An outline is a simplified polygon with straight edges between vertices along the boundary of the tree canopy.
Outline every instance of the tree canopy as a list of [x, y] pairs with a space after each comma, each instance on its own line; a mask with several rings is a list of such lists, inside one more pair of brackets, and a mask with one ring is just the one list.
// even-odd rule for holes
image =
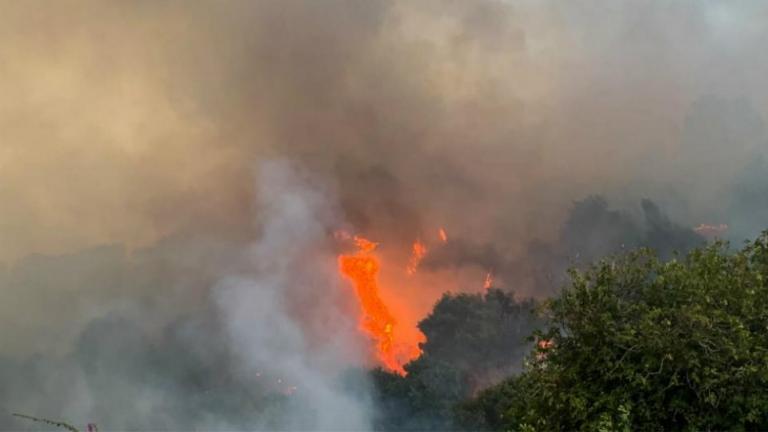
[[664, 262], [645, 249], [620, 258], [601, 261], [585, 271], [571, 270], [571, 283], [559, 295], [541, 307], [549, 322], [548, 327], [534, 336], [538, 342], [529, 357], [524, 371], [487, 390], [457, 410], [457, 419], [468, 428], [517, 431], [534, 430], [768, 430], [768, 232], [740, 251], [733, 254], [723, 242], [695, 249], [684, 256]]

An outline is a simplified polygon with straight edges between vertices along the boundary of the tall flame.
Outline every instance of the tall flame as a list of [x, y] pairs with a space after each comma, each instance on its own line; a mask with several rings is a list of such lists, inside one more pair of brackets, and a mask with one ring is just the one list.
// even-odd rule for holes
[[448, 237], [446, 232], [444, 228], [439, 228], [438, 234], [442, 242], [445, 243], [448, 241]]
[[420, 240], [416, 240], [412, 247], [412, 254], [408, 264], [406, 270], [408, 274], [414, 274], [418, 268], [419, 264], [427, 252], [427, 248]]
[[339, 268], [341, 273], [353, 282], [357, 296], [363, 312], [359, 326], [376, 341], [376, 355], [380, 362], [388, 369], [403, 375], [406, 374], [402, 364], [418, 356], [418, 349], [403, 352], [394, 344], [394, 329], [397, 323], [395, 319], [380, 297], [377, 277], [380, 269], [380, 261], [373, 253], [378, 243], [359, 237], [353, 237], [358, 250], [355, 254], [344, 254], [339, 256]]

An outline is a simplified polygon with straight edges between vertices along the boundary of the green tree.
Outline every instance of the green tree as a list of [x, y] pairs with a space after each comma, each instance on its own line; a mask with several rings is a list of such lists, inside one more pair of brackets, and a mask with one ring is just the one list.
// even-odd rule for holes
[[459, 421], [470, 428], [502, 430], [768, 430], [768, 232], [738, 253], [729, 252], [727, 245], [720, 243], [692, 250], [686, 257], [663, 262], [647, 251], [633, 253], [624, 258], [601, 262], [584, 272], [572, 271], [570, 284], [559, 297], [547, 303], [544, 310], [550, 322], [548, 329], [536, 334], [537, 343], [524, 372], [486, 391], [456, 411]]

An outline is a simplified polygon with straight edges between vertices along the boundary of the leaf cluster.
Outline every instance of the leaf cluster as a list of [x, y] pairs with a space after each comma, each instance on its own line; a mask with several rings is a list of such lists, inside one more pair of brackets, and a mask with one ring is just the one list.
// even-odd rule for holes
[[768, 237], [766, 233], [737, 253], [730, 252], [726, 244], [718, 243], [693, 250], [685, 257], [662, 261], [647, 250], [640, 250], [622, 258], [602, 261], [585, 271], [571, 270], [571, 284], [543, 307], [551, 325], [534, 336], [537, 342], [524, 372], [486, 391], [458, 411], [458, 420], [469, 427], [503, 430], [768, 430]]

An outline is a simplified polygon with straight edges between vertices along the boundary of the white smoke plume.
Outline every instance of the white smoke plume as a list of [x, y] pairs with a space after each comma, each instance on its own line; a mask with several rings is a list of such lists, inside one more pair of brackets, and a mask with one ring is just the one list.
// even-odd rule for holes
[[[14, 412], [67, 421], [80, 427], [92, 421], [105, 430], [276, 430], [370, 430], [372, 407], [366, 380], [356, 370], [368, 365], [370, 344], [357, 329], [358, 305], [338, 273], [333, 231], [344, 224], [332, 190], [320, 179], [286, 160], [260, 163], [254, 209], [256, 233], [250, 241], [220, 244], [209, 240], [194, 242], [176, 240], [128, 257], [122, 248], [103, 248], [70, 256], [37, 258], [3, 275], [3, 287], [12, 292], [35, 286], [37, 294], [16, 304], [36, 306], [63, 324], [48, 336], [39, 335], [49, 327], [34, 327], [35, 322], [8, 322], [18, 336], [31, 333], [33, 343], [8, 338], [14, 356], [0, 355], [1, 404], [0, 429], [25, 429], [39, 426], [10, 416]], [[58, 291], [71, 287], [82, 292], [101, 292], [98, 309], [89, 308], [89, 302], [67, 302], [68, 295]], [[199, 255], [208, 248], [211, 256]]]
[[246, 379], [257, 380], [262, 374], [279, 378], [286, 391], [300, 400], [282, 421], [282, 425], [294, 430], [362, 430], [370, 428], [366, 401], [342, 391], [337, 381], [345, 369], [364, 364], [364, 351], [354, 317], [344, 299], [349, 296], [340, 291], [349, 288], [341, 286], [335, 259], [328, 244], [328, 233], [340, 225], [333, 197], [319, 190], [285, 161], [265, 163], [260, 173], [258, 204], [260, 208], [262, 237], [248, 250], [249, 271], [245, 274], [222, 281], [212, 293], [223, 316], [231, 343]]

